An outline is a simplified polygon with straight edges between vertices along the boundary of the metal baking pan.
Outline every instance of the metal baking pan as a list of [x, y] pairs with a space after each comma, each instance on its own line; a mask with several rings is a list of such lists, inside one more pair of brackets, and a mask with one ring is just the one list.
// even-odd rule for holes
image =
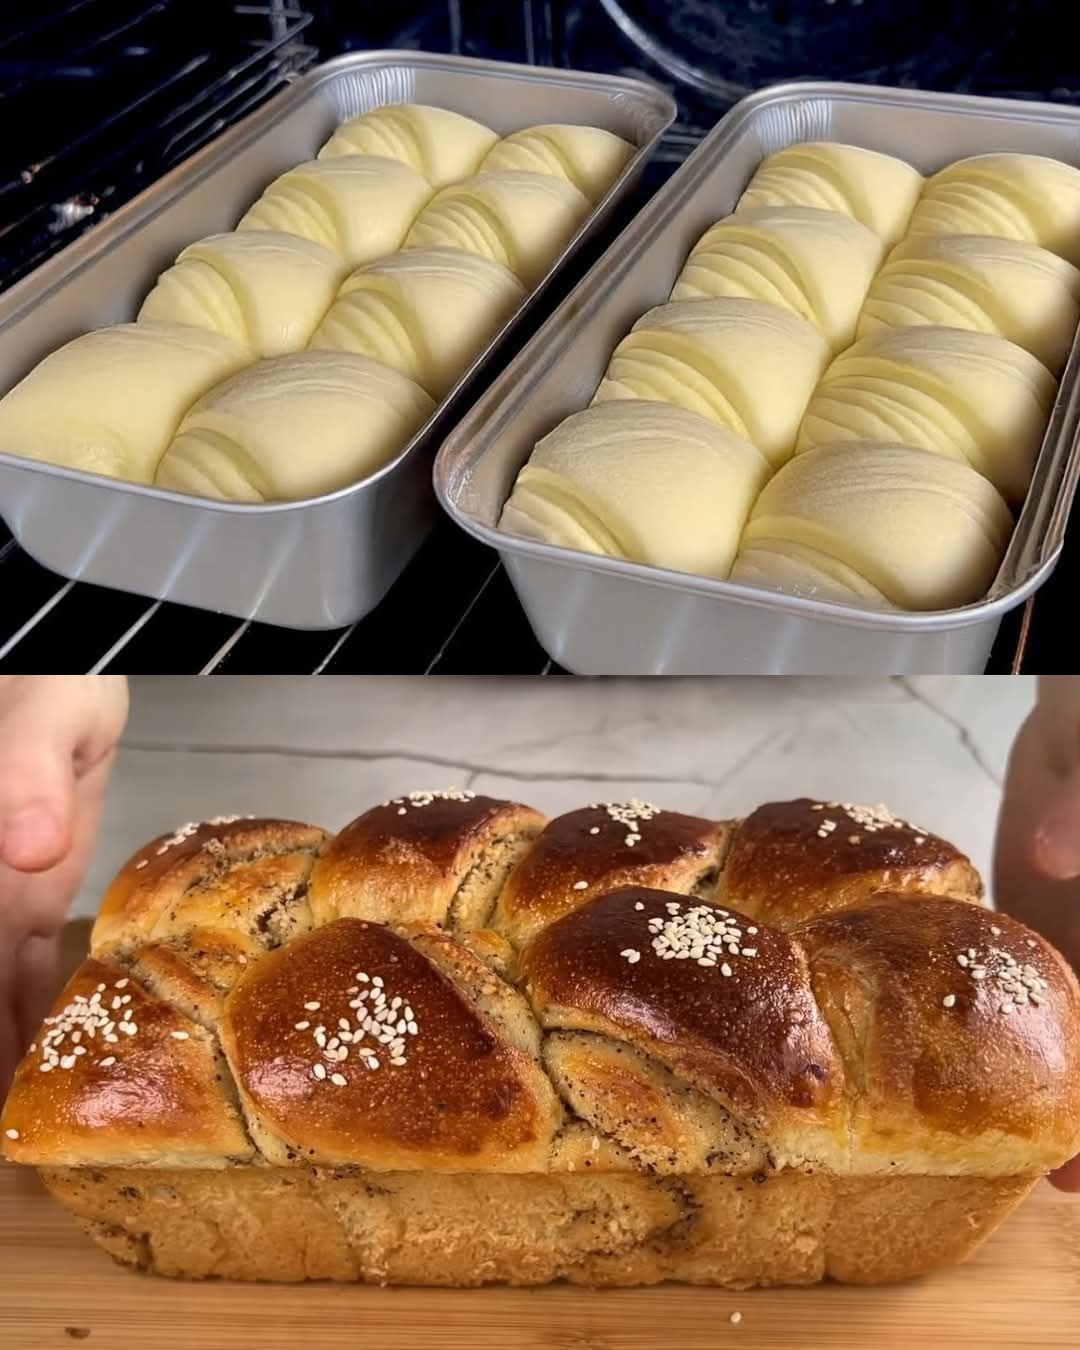
[[596, 675], [672, 674], [981, 672], [1004, 613], [1023, 602], [1049, 575], [1059, 555], [1077, 480], [1080, 358], [1075, 342], [1025, 503], [998, 576], [985, 599], [966, 607], [931, 613], [873, 612], [561, 549], [497, 531], [500, 510], [535, 442], [566, 416], [588, 404], [615, 346], [645, 310], [664, 302], [691, 247], [710, 224], [730, 212], [762, 157], [796, 141], [828, 138], [898, 155], [927, 173], [963, 156], [994, 150], [1032, 152], [1080, 163], [1080, 108], [911, 90], [817, 82], [774, 86], [746, 98], [733, 108], [601, 258], [455, 430], [437, 457], [434, 481], [442, 505], [461, 526], [499, 551], [539, 640], [556, 662], [577, 673]]
[[431, 103], [477, 118], [503, 134], [532, 124], [553, 121], [589, 123], [614, 131], [639, 147], [627, 167], [526, 302], [399, 456], [375, 475], [353, 486], [302, 502], [259, 506], [215, 502], [0, 455], [0, 512], [21, 545], [41, 563], [68, 577], [296, 628], [332, 628], [355, 621], [377, 603], [421, 542], [436, 514], [430, 486], [431, 456], [472, 383], [573, 251], [599, 227], [634, 183], [677, 111], [673, 100], [661, 90], [633, 79], [423, 53], [384, 51], [346, 55], [313, 69], [10, 290], [0, 301], [0, 392], [6, 391], [39, 359], [82, 331], [133, 318], [154, 280], [188, 242], [229, 228], [275, 176], [314, 155], [340, 122], [375, 107], [404, 100]]

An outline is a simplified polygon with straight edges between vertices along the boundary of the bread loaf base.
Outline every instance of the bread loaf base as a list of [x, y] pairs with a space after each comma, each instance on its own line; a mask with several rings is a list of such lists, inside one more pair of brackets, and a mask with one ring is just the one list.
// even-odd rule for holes
[[964, 1260], [1035, 1184], [1036, 1177], [917, 1176], [850, 1178], [783, 1172], [753, 1178], [721, 1176], [663, 1177], [615, 1172], [532, 1175], [471, 1175], [254, 1167], [230, 1170], [43, 1168], [43, 1181], [98, 1244], [123, 1264], [170, 1277], [292, 1282], [318, 1279], [386, 1284], [473, 1287], [489, 1283], [536, 1285], [559, 1280], [590, 1286], [629, 1286], [669, 1281], [736, 1288], [813, 1284], [827, 1277], [847, 1283], [887, 1283], [918, 1276]]

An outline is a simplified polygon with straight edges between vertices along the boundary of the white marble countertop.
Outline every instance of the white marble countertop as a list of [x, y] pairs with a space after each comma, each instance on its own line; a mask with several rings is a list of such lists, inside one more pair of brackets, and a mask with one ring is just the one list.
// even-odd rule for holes
[[525, 800], [552, 814], [594, 800], [639, 796], [669, 808], [721, 818], [743, 814], [763, 800], [802, 795], [888, 805], [893, 811], [955, 841], [985, 873], [989, 868], [1000, 787], [1011, 742], [1033, 699], [1033, 680], [1023, 678], [940, 677], [858, 680], [777, 677], [622, 681], [335, 677], [148, 677], [133, 679], [133, 709], [112, 784], [99, 846], [75, 912], [91, 915], [111, 874], [146, 840], [187, 820], [234, 812], [291, 816], [336, 828], [380, 800], [414, 789], [457, 785]]

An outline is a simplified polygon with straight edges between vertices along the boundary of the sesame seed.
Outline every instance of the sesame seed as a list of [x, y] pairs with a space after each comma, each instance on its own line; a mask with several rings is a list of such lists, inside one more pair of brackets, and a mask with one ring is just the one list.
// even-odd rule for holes
[[321, 1080], [325, 1079], [327, 1075], [326, 1070], [323, 1064], [316, 1062], [312, 1068], [312, 1072], [315, 1078]]
[[5, 1132], [7, 1139], [16, 1140], [20, 1137], [18, 1129], [12, 1128], [7, 1128]]
[[403, 1056], [391, 1056], [390, 1063], [395, 1066], [404, 1066], [407, 1061]]
[[1007, 1000], [1002, 1002], [999, 1008], [1000, 1013], [1007, 1015], [1012, 1013], [1015, 1005], [1011, 1001]]
[[573, 883], [573, 889], [576, 891], [582, 891], [588, 888], [588, 883], [583, 880]]
[[52, 1070], [53, 1066], [52, 1062], [47, 1061], [40, 1064], [39, 1069], [42, 1073], [48, 1072]]
[[403, 806], [398, 809], [397, 813], [399, 816], [407, 814], [407, 808]]
[[137, 1030], [136, 1024], [129, 1022], [121, 1024], [120, 1030], [130, 1036], [135, 1034]]
[[619, 954], [631, 964], [637, 963], [640, 959], [640, 952], [633, 948], [625, 948]]
[[298, 1031], [303, 1031], [309, 1029], [311, 1024], [309, 1020], [302, 1020], [294, 1024], [294, 1029]]
[[330, 1075], [330, 1081], [335, 1085], [340, 1087], [347, 1085], [347, 1080], [341, 1073], [336, 1072]]
[[749, 926], [746, 930], [748, 934], [753, 935], [757, 935], [759, 929], [755, 926]]
[[303, 1006], [306, 1011], [318, 1011], [321, 1007], [321, 1003], [318, 1001], [307, 1001]]
[[99, 1061], [99, 1065], [102, 1067], [109, 1067], [115, 1064], [116, 1060], [115, 1056], [108, 1056]]
[[644, 911], [644, 903], [640, 902], [635, 902], [634, 907], [636, 911]]
[[1037, 944], [1035, 940], [1030, 938], [1025, 940], [1028, 947], [1033, 949], [1037, 947]]
[[600, 832], [600, 826], [593, 826], [589, 831], [589, 835], [598, 835]]
[[731, 967], [726, 961], [720, 965], [721, 974], [726, 977], [732, 976], [733, 972]]
[[848, 844], [855, 845], [861, 842], [861, 836], [858, 834], [853, 834], [848, 837]]
[[135, 869], [140, 870], [144, 868], [148, 865], [148, 859], [143, 859], [135, 863]]
[[742, 1313], [736, 1310], [731, 1313], [729, 1317], [730, 1324], [737, 1325], [742, 1321]]
[[742, 948], [740, 954], [747, 957], [755, 957], [758, 953], [758, 948], [747, 947], [746, 948]]
[[118, 989], [124, 989], [129, 982], [127, 976], [115, 982], [114, 987]]
[[189, 1039], [189, 1033], [184, 1030], [175, 1030], [170, 1033], [172, 1038], [181, 1041]]
[[950, 993], [943, 998], [943, 1005], [947, 1008], [952, 1008], [956, 1003], [956, 997], [954, 994]]
[[956, 955], [956, 962], [962, 967], [967, 967], [969, 964], [969, 959], [966, 954], [960, 953]]
[[918, 845], [923, 845], [926, 841], [926, 837], [922, 835], [916, 835], [914, 842]]

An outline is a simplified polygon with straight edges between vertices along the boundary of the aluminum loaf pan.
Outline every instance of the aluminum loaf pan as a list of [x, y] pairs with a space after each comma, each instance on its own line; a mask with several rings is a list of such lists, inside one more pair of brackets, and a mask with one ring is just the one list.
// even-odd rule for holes
[[731, 110], [613, 244], [456, 429], [436, 459], [436, 488], [443, 506], [462, 527], [498, 549], [540, 641], [554, 659], [574, 672], [598, 675], [767, 673], [979, 672], [983, 669], [1003, 614], [1025, 600], [1049, 575], [1059, 555], [1077, 479], [1080, 357], [1076, 341], [1062, 379], [1029, 492], [998, 576], [986, 598], [963, 608], [928, 613], [874, 612], [586, 554], [504, 534], [495, 528], [502, 506], [535, 442], [569, 414], [587, 405], [617, 344], [644, 311], [665, 301], [688, 253], [708, 226], [731, 211], [762, 157], [797, 141], [824, 139], [851, 143], [902, 157], [928, 173], [964, 156], [991, 151], [1031, 152], [1080, 163], [1080, 108], [968, 96], [820, 82], [777, 85], [746, 98]]
[[34, 558], [62, 575], [249, 618], [300, 628], [331, 628], [352, 622], [374, 607], [418, 547], [435, 516], [430, 484], [431, 454], [448, 429], [466, 391], [573, 251], [602, 225], [619, 199], [632, 188], [677, 109], [669, 96], [650, 85], [627, 78], [414, 52], [384, 51], [345, 55], [310, 71], [11, 289], [0, 301], [0, 393], [5, 392], [44, 355], [88, 329], [132, 319], [156, 278], [186, 245], [207, 234], [228, 230], [274, 177], [314, 155], [339, 123], [378, 106], [405, 101], [430, 103], [477, 118], [502, 134], [541, 122], [575, 122], [605, 127], [637, 145], [636, 154], [539, 285], [400, 455], [373, 476], [337, 492], [297, 503], [255, 505], [215, 502], [0, 454], [0, 511], [18, 541]]

